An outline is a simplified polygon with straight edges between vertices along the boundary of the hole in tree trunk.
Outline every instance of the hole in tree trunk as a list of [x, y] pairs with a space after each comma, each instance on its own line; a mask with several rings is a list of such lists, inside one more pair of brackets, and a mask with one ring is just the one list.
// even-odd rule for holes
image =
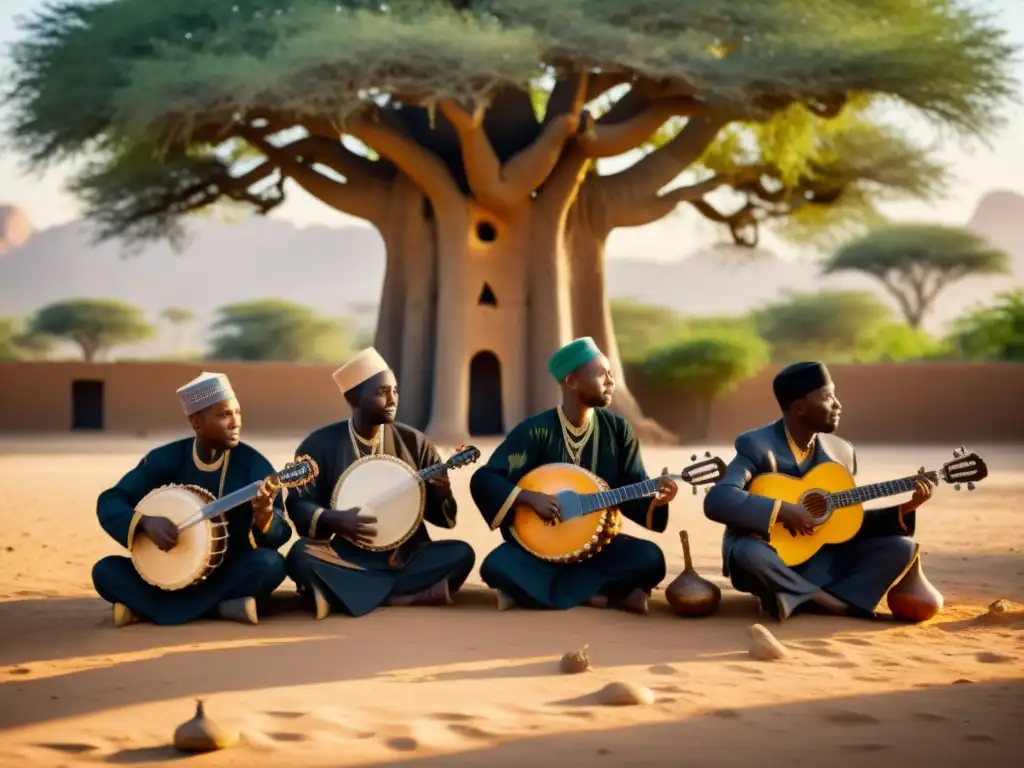
[[494, 225], [486, 221], [481, 221], [476, 226], [476, 233], [478, 238], [481, 242], [490, 243], [494, 242], [497, 237], [497, 231]]
[[429, 221], [433, 220], [433, 207], [431, 202], [428, 198], [424, 196], [423, 200], [422, 209], [422, 214], [425, 220]]
[[497, 307], [498, 303], [495, 295], [489, 284], [485, 282], [478, 299], [478, 305]]
[[472, 359], [470, 369], [469, 426], [470, 434], [476, 436], [500, 435], [504, 433], [500, 362], [494, 352], [485, 351], [477, 353]]

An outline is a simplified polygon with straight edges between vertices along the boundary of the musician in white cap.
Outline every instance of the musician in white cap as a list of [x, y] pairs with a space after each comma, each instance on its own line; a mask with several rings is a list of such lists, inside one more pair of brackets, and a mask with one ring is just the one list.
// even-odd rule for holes
[[[242, 422], [241, 409], [227, 375], [205, 372], [176, 391], [194, 435], [153, 449], [113, 487], [100, 494], [96, 510], [102, 528], [126, 550], [137, 536], [148, 536], [162, 551], [173, 551], [178, 543], [178, 527], [166, 518], [145, 516], [135, 509], [149, 492], [169, 484], [199, 486], [217, 498], [274, 474], [274, 468], [262, 454], [240, 440]], [[291, 538], [291, 529], [284, 516], [282, 499], [263, 483], [258, 497], [227, 512], [228, 539], [225, 560], [203, 581], [176, 591], [163, 590], [144, 582], [127, 556], [109, 556], [99, 561], [92, 570], [93, 585], [102, 598], [113, 604], [114, 625], [120, 627], [146, 620], [165, 625], [181, 624], [203, 617], [217, 617], [256, 625], [264, 600], [285, 580], [285, 560], [277, 550]]]
[[[390, 550], [372, 551], [363, 547], [376, 533], [377, 519], [355, 508], [333, 509], [331, 502], [340, 478], [355, 461], [370, 454], [396, 457], [416, 471], [441, 462], [437, 449], [420, 431], [395, 421], [399, 399], [395, 375], [377, 350], [369, 347], [334, 372], [333, 378], [352, 410], [351, 418], [320, 428], [307, 437], [297, 449], [297, 455], [311, 456], [321, 470], [314, 482], [289, 493], [285, 507], [301, 539], [291, 549], [287, 558], [288, 573], [319, 619], [326, 617], [332, 608], [353, 616], [364, 615], [382, 605], [450, 605], [451, 595], [461, 587], [475, 564], [475, 553], [468, 544], [455, 540], [432, 541], [422, 520], [404, 543]], [[446, 473], [427, 483], [423, 520], [441, 528], [454, 528], [458, 509]]]

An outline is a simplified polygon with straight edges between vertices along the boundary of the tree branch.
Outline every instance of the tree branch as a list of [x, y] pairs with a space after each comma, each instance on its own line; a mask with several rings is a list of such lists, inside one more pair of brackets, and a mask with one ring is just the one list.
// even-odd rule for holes
[[631, 80], [628, 74], [620, 72], [608, 73], [601, 72], [596, 74], [576, 73], [571, 77], [558, 80], [549, 98], [545, 112], [543, 123], [546, 124], [555, 118], [574, 111], [578, 114], [582, 110], [576, 108], [579, 81], [581, 74], [588, 79], [585, 93], [584, 104], [588, 103], [600, 97], [608, 91]]
[[392, 127], [384, 125], [376, 111], [370, 113], [337, 130], [339, 136], [344, 132], [360, 140], [391, 161], [403, 172], [439, 207], [461, 201], [462, 195], [442, 160], [413, 140]]
[[709, 115], [691, 117], [677, 135], [663, 146], [647, 154], [636, 163], [622, 171], [604, 178], [607, 184], [641, 195], [654, 195], [695, 163], [714, 140], [720, 130], [729, 121], [723, 115]]
[[638, 147], [649, 138], [666, 122], [673, 117], [691, 115], [701, 108], [701, 102], [689, 97], [676, 97], [652, 102], [648, 107], [624, 122], [605, 124], [590, 120], [586, 130], [579, 140], [582, 149], [590, 158], [604, 158], [617, 156]]
[[544, 182], [558, 163], [567, 139], [576, 131], [586, 95], [588, 78], [585, 73], [575, 78], [575, 94], [569, 112], [554, 118], [544, 126], [539, 135], [530, 145], [512, 157], [502, 166], [483, 126], [484, 109], [479, 107], [472, 115], [452, 100], [441, 100], [438, 105], [459, 136], [468, 183], [476, 199], [482, 205], [496, 211], [507, 210], [528, 200], [531, 193]]
[[615, 194], [608, 194], [608, 190], [597, 184], [597, 194], [603, 195], [601, 203], [605, 209], [603, 219], [608, 232], [615, 228], [643, 226], [660, 220], [669, 214], [682, 202], [693, 202], [702, 200], [703, 196], [721, 187], [733, 183], [732, 177], [728, 175], [719, 175], [693, 184], [677, 188], [660, 195], [650, 195], [632, 198], [627, 204], [622, 204]]
[[[379, 224], [382, 220], [390, 185], [373, 176], [361, 174], [361, 168], [350, 163], [350, 157], [356, 157], [337, 142], [313, 136], [279, 147], [272, 144], [265, 138], [247, 129], [239, 129], [238, 134], [265, 155], [270, 163], [279, 168], [282, 174], [291, 178], [310, 194], [339, 211]], [[313, 164], [321, 164], [346, 177], [346, 183], [339, 183], [316, 171]]]

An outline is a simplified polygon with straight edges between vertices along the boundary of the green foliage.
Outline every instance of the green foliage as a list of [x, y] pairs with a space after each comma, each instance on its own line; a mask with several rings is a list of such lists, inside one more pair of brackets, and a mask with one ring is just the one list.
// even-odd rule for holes
[[984, 237], [964, 228], [927, 224], [901, 224], [879, 228], [841, 247], [823, 266], [823, 273], [830, 274], [845, 271], [861, 272], [877, 279], [898, 302], [908, 323], [913, 327], [919, 327], [924, 316], [945, 287], [968, 276], [1003, 274], [1009, 273], [1009, 258], [1007, 254], [992, 247]]
[[196, 313], [189, 309], [180, 307], [167, 307], [161, 313], [161, 318], [174, 326], [178, 326], [193, 322], [196, 318]]
[[32, 333], [20, 322], [14, 318], [6, 317], [0, 317], [0, 362], [8, 362], [28, 360], [44, 356], [49, 353], [53, 345], [53, 340], [48, 337]]
[[615, 299], [610, 301], [610, 306], [617, 345], [623, 362], [634, 363], [644, 360], [652, 348], [680, 337], [685, 330], [685, 322], [679, 314], [670, 309], [649, 305], [630, 299]]
[[833, 362], [839, 362], [849, 357], [862, 339], [890, 321], [891, 312], [874, 294], [858, 291], [824, 291], [816, 293], [793, 293], [786, 300], [768, 305], [752, 313], [760, 334], [772, 347], [772, 358], [775, 362], [786, 363], [809, 357], [822, 357]]
[[282, 361], [301, 363], [332, 362], [345, 358], [350, 352], [347, 324], [341, 320], [323, 317], [307, 306], [279, 299], [262, 299], [224, 306], [217, 311], [219, 316], [212, 327], [214, 334], [209, 360]]
[[745, 334], [757, 334], [756, 327], [752, 319], [746, 316], [684, 316], [668, 308], [649, 305], [632, 299], [615, 299], [610, 301], [613, 327], [621, 358], [625, 363], [641, 364], [655, 350], [687, 337], [734, 333]]
[[[820, 119], [795, 103], [831, 110], [846, 98], [859, 105], [892, 99], [960, 133], [984, 136], [1001, 124], [1000, 109], [1014, 91], [1013, 54], [1005, 32], [966, 0], [837, 0], [817, 4], [794, 0], [395, 0], [386, 4], [364, 0], [112, 0], [67, 0], [32, 16], [13, 52], [10, 138], [37, 168], [86, 154], [95, 160], [72, 187], [101, 224], [101, 237], [130, 232], [139, 237], [180, 236], [175, 218], [225, 196], [225, 164], [212, 157], [209, 147], [229, 139], [239, 122], [262, 110], [289, 116], [298, 124], [311, 117], [337, 125], [372, 102], [390, 109], [388, 99], [432, 108], [441, 97], [482, 104], [499, 86], [525, 89], [544, 102], [536, 87], [579, 67], [626, 74], [635, 80], [696, 91], [703, 104], [743, 122], [745, 140], [758, 146], [757, 156], [785, 179], [817, 190], [841, 164], [829, 159]], [[264, 210], [280, 201], [280, 191], [249, 202]], [[800, 206], [795, 215], [814, 218], [817, 206]], [[844, 204], [858, 202], [854, 194], [843, 196]], [[653, 143], [668, 139], [664, 130]]]
[[939, 358], [945, 355], [947, 351], [946, 346], [921, 329], [915, 329], [899, 321], [899, 323], [886, 323], [867, 329], [856, 338], [850, 358], [852, 362], [863, 363], [895, 363]]
[[121, 301], [93, 299], [78, 299], [59, 302], [48, 306], [38, 311], [32, 320], [29, 329], [31, 333], [53, 337], [73, 342], [81, 348], [85, 360], [92, 363], [99, 355], [113, 348], [147, 340], [156, 334], [155, 328], [148, 322], [139, 308]]
[[972, 360], [990, 360], [1012, 362], [1024, 362], [1024, 288], [999, 294], [997, 302], [991, 307], [982, 308], [960, 318], [955, 322], [949, 337], [950, 344], [962, 357]]
[[650, 380], [661, 386], [708, 401], [728, 391], [741, 381], [755, 375], [768, 362], [768, 347], [763, 340], [754, 335], [732, 332], [721, 332], [691, 336], [668, 344], [652, 352], [641, 364], [641, 369]]

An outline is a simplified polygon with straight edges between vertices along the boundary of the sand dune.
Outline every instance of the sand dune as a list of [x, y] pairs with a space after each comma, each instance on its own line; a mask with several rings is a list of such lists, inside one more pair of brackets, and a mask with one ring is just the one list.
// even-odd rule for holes
[[[919, 515], [926, 573], [948, 599], [943, 614], [923, 627], [801, 616], [781, 626], [765, 622], [793, 655], [778, 662], [754, 662], [747, 653], [747, 626], [760, 620], [754, 600], [731, 591], [720, 576], [719, 529], [701, 516], [700, 498], [681, 492], [667, 533], [650, 535], [669, 555], [669, 582], [682, 568], [677, 531], [689, 530], [697, 570], [726, 589], [720, 612], [710, 619], [685, 621], [672, 616], [660, 592], [648, 618], [586, 608], [560, 613], [498, 612], [476, 573], [449, 609], [390, 608], [357, 620], [335, 617], [316, 623], [285, 591], [258, 628], [211, 621], [173, 629], [142, 624], [118, 631], [110, 626], [109, 608], [90, 592], [89, 569], [99, 557], [117, 550], [95, 523], [94, 499], [150, 445], [130, 438], [94, 440], [70, 437], [64, 441], [0, 442], [0, 766], [159, 765], [179, 758], [168, 745], [175, 726], [192, 716], [197, 696], [206, 699], [208, 712], [240, 729], [242, 741], [230, 750], [185, 761], [201, 766], [402, 765], [414, 766], [735, 765], [741, 760], [802, 765], [893, 765], [918, 758], [937, 764], [1015, 765], [1024, 692], [1024, 447], [973, 447], [988, 459], [992, 475], [971, 495], [944, 487]], [[946, 448], [860, 448], [863, 483], [939, 464], [951, 455]], [[474, 544], [479, 560], [497, 543], [470, 503], [464, 470], [452, 476], [461, 505], [458, 535]], [[657, 700], [648, 707], [601, 707], [594, 692], [615, 679], [649, 686]], [[571, 676], [558, 673], [559, 655], [589, 642], [593, 671]], [[650, 471], [687, 464], [691, 450], [650, 449], [644, 454]], [[295, 442], [249, 438], [276, 462], [286, 461]], [[1013, 601], [1004, 613], [987, 615], [985, 606], [1001, 597]]]

